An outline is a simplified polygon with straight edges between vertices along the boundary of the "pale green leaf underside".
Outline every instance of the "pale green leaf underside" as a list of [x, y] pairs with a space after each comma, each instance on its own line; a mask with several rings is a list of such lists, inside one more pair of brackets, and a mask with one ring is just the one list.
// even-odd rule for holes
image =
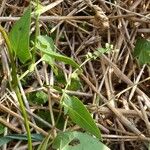
[[111, 150], [101, 142], [98, 139], [91, 136], [85, 133], [76, 132], [76, 131], [74, 132], [69, 132], [59, 133], [55, 140], [54, 139], [53, 147], [54, 149], [65, 150]]

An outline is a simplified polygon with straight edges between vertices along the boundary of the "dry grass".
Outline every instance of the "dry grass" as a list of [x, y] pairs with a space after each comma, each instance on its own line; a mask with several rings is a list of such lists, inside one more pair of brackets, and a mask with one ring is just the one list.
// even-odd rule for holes
[[[82, 63], [87, 52], [93, 52], [99, 47], [104, 47], [106, 42], [114, 45], [114, 50], [107, 55], [103, 55], [100, 59], [90, 61], [85, 65], [83, 67], [84, 73], [80, 77], [83, 83], [82, 91], [68, 91], [71, 95], [76, 95], [82, 99], [87, 106], [91, 113], [93, 113], [98, 126], [101, 130], [104, 141], [111, 149], [117, 150], [132, 150], [137, 149], [146, 150], [150, 139], [150, 124], [149, 120], [150, 116], [150, 82], [149, 78], [150, 74], [150, 69], [148, 65], [139, 66], [137, 62], [133, 57], [133, 51], [135, 42], [138, 37], [142, 36], [146, 38], [150, 38], [150, 0], [118, 0], [113, 3], [101, 0], [79, 0], [75, 1], [71, 0], [64, 0], [56, 6], [52, 8], [40, 17], [40, 27], [42, 33], [55, 36], [55, 43], [61, 53], [65, 54], [73, 58], [80, 64]], [[52, 90], [44, 88], [44, 85], [47, 81], [42, 78], [42, 74], [45, 79], [50, 78], [50, 80], [54, 80], [54, 75], [49, 70], [45, 64], [41, 64], [40, 70], [36, 69], [32, 83], [25, 87], [20, 82], [20, 87], [24, 100], [26, 103], [26, 108], [31, 117], [30, 119], [30, 123], [32, 130], [47, 135], [48, 132], [39, 127], [35, 123], [35, 118], [37, 118], [46, 125], [49, 130], [55, 126], [55, 122], [50, 123], [42, 120], [34, 112], [41, 109], [49, 109], [52, 117], [54, 116], [52, 111], [59, 111], [59, 107], [56, 106], [59, 103], [60, 95]], [[14, 93], [7, 88], [6, 82], [10, 77], [7, 55], [5, 51], [5, 47], [1, 38], [1, 63], [0, 78], [1, 82], [0, 86], [1, 88], [0, 107], [1, 117], [0, 122], [7, 126], [8, 130], [5, 131], [5, 135], [15, 132], [16, 133], [21, 133], [25, 131], [22, 120]], [[8, 30], [11, 28], [12, 22], [18, 19], [28, 4], [28, 0], [1, 0], [0, 15], [0, 23]], [[53, 102], [56, 103], [48, 106], [30, 106], [26, 98], [25, 93], [29, 93], [37, 90], [41, 90], [47, 92]], [[18, 143], [8, 145], [2, 149], [18, 149], [24, 145], [18, 141]], [[72, 68], [67, 68], [61, 64], [57, 64], [62, 68], [66, 77], [72, 72]], [[54, 0], [43, 0], [42, 4], [48, 6]], [[79, 128], [75, 126], [67, 126], [66, 130], [78, 130]], [[34, 26], [32, 23], [32, 30], [34, 33]]]

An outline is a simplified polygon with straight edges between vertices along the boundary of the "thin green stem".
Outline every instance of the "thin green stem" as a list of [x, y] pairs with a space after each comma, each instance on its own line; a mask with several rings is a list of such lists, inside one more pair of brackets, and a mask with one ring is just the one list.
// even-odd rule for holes
[[17, 68], [15, 62], [14, 53], [12, 49], [11, 44], [10, 42], [7, 34], [2, 26], [0, 26], [0, 31], [2, 35], [5, 40], [6, 44], [8, 48], [8, 53], [10, 58], [12, 70], [11, 75], [12, 75], [12, 79], [11, 86], [12, 90], [14, 90], [17, 96], [19, 104], [20, 104], [20, 108], [24, 119], [24, 123], [26, 128], [28, 139], [28, 150], [32, 150], [32, 142], [30, 130], [28, 119], [27, 113], [26, 113], [24, 104], [19, 90], [18, 85], [17, 70]]
[[[70, 76], [65, 87], [65, 89], [63, 89], [62, 95], [60, 101], [62, 104], [63, 99], [67, 89], [68, 89], [69, 85], [71, 82], [71, 76]], [[62, 113], [62, 108], [63, 108], [61, 104], [60, 106], [60, 111], [57, 118], [56, 123], [57, 124], [59, 120]], [[93, 58], [87, 58], [80, 66], [81, 69], [82, 67], [82, 66], [88, 62], [88, 61], [92, 59]], [[76, 69], [71, 75], [77, 72], [79, 69]]]
[[28, 150], [32, 150], [32, 142], [30, 129], [29, 125], [28, 118], [25, 108], [21, 95], [18, 87], [17, 86], [14, 90], [17, 96], [19, 102], [23, 117], [24, 117], [24, 123], [26, 128], [28, 139]]

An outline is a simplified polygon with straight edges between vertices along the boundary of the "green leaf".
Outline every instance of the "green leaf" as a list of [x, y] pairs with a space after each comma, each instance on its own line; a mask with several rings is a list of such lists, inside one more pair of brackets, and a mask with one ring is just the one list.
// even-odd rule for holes
[[56, 76], [58, 73], [58, 68], [56, 67], [55, 62], [53, 58], [46, 54], [44, 54], [42, 58], [43, 62], [44, 61], [51, 66], [53, 71], [55, 74]]
[[43, 103], [46, 103], [48, 100], [48, 95], [42, 91], [40, 91], [36, 93], [36, 97], [39, 99], [43, 101]]
[[5, 144], [10, 143], [8, 142], [12, 141], [12, 139], [5, 137], [1, 137], [0, 140], [0, 147], [4, 145]]
[[62, 104], [63, 104], [65, 109], [65, 113], [67, 112], [72, 120], [74, 122], [84, 129], [90, 133], [94, 135], [98, 138], [101, 138], [101, 134], [100, 131], [96, 125], [90, 114], [86, 108], [80, 100], [76, 97], [72, 97], [66, 94], [64, 94], [64, 99]]
[[[0, 138], [0, 147], [5, 144], [6, 144], [11, 141], [14, 140], [22, 140], [27, 141], [28, 140], [27, 135], [21, 134], [14, 134], [12, 135], [8, 135]], [[43, 140], [43, 136], [39, 134], [33, 134], [31, 135], [32, 141], [42, 141]]]
[[[53, 52], [55, 51], [55, 46], [52, 38], [47, 36], [43, 36], [39, 35], [37, 38], [37, 43], [36, 45], [37, 49], [42, 50]], [[52, 68], [55, 74], [57, 74], [58, 70], [56, 66], [55, 65], [55, 59], [50, 56], [46, 54], [44, 54], [42, 58], [42, 60], [49, 64]]]
[[70, 58], [62, 55], [55, 52], [50, 52], [43, 50], [41, 50], [42, 52], [48, 55], [53, 58], [54, 58], [59, 61], [61, 61], [67, 64], [71, 65], [76, 68], [80, 69], [80, 66], [74, 61], [72, 61], [74, 60]]
[[54, 149], [65, 150], [110, 150], [110, 149], [96, 138], [93, 137], [85, 133], [76, 132], [76, 131], [74, 132], [69, 132], [59, 133], [55, 139], [52, 146], [53, 146]]
[[[59, 68], [58, 73], [55, 77], [55, 82], [56, 80], [55, 85], [61, 88], [61, 93], [62, 91], [62, 89], [65, 88], [66, 83], [67, 84], [65, 76], [63, 70], [60, 70]], [[59, 91], [60, 91], [60, 90], [59, 89]]]
[[31, 54], [29, 50], [29, 40], [30, 36], [29, 35], [30, 31], [31, 15], [31, 8], [28, 8], [24, 14], [14, 25], [10, 32], [9, 36], [10, 42], [12, 46], [13, 50], [14, 51], [16, 55], [22, 63], [24, 63], [31, 58]]
[[34, 16], [40, 16], [41, 14], [42, 9], [43, 11], [44, 6], [40, 5], [42, 4], [38, 4], [38, 7], [36, 3], [36, 2], [33, 1], [32, 3], [34, 6], [35, 7]]
[[145, 39], [141, 39], [141, 38], [137, 40], [135, 45], [134, 52], [134, 56], [138, 58], [139, 63], [142, 64], [150, 63], [150, 41], [149, 41]]
[[54, 44], [52, 40], [52, 38], [45, 36], [40, 36], [36, 39], [38, 39], [36, 44], [36, 48], [43, 52], [43, 53], [48, 55], [49, 56], [53, 59], [55, 59], [59, 61], [61, 61], [67, 64], [69, 64], [75, 67], [80, 69], [79, 65], [74, 61], [72, 61], [74, 60], [70, 58], [57, 53], [54, 51]]
[[69, 86], [68, 85], [68, 90], [71, 90], [76, 91], [80, 89], [81, 87], [81, 83], [77, 73], [72, 73], [71, 78], [71, 82]]
[[38, 91], [36, 92], [29, 93], [28, 92], [27, 97], [29, 101], [30, 102], [34, 104], [39, 104], [37, 105], [45, 104], [48, 100], [48, 95], [42, 91]]
[[[50, 123], [51, 123], [51, 119], [50, 114], [48, 110], [38, 110], [34, 112], [34, 113], [42, 119]], [[47, 125], [46, 125], [37, 119], [35, 117], [35, 121], [38, 126], [44, 130], [47, 130]]]
[[80, 89], [81, 87], [81, 85], [80, 80], [72, 79], [70, 85], [68, 86], [68, 90], [76, 91]]
[[42, 50], [52, 51], [50, 52], [55, 51], [55, 46], [52, 38], [45, 35], [46, 36], [40, 35], [37, 37], [37, 41], [39, 42], [36, 43], [36, 47], [41, 50]]
[[[23, 140], [27, 141], [28, 139], [27, 135], [21, 134], [12, 134], [14, 135], [9, 135], [5, 136], [5, 137], [16, 140]], [[40, 134], [31, 134], [32, 141], [42, 141], [43, 140], [43, 136]]]
[[0, 123], [0, 134], [3, 134], [4, 132], [4, 128], [5, 128], [3, 124]]

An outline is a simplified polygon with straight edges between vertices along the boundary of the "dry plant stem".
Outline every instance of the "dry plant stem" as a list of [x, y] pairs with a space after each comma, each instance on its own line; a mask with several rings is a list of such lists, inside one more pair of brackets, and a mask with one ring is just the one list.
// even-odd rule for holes
[[[45, 22], [57, 21], [64, 20], [62, 21], [71, 20], [89, 20], [94, 19], [94, 16], [40, 16], [39, 19], [40, 21]], [[107, 17], [111, 20], [109, 21], [121, 18], [126, 18], [126, 19], [135, 21], [140, 22], [144, 22], [148, 23], [148, 21], [144, 20], [137, 19], [135, 18], [131, 18], [137, 15], [133, 14], [128, 14], [126, 15], [121, 15], [113, 16], [109, 16]], [[11, 17], [0, 17], [0, 22], [12, 22], [16, 21], [20, 19], [20, 17], [13, 17], [9, 16]]]
[[111, 130], [112, 131], [118, 132], [118, 133], [130, 136], [134, 136], [136, 134], [126, 131], [124, 133], [124, 131], [117, 129], [112, 128], [114, 127], [108, 127], [107, 125], [107, 129]]
[[100, 130], [107, 134], [110, 134], [110, 131], [102, 125], [98, 123], [99, 124], [95, 124], [99, 127]]
[[35, 67], [35, 71], [37, 79], [41, 87], [43, 87], [43, 83], [39, 72], [36, 66]]
[[143, 14], [138, 13], [125, 9], [122, 7], [113, 3], [106, 1], [104, 2], [110, 5], [115, 6], [115, 7], [125, 11], [131, 14], [132, 14], [136, 15], [145, 19], [149, 19], [150, 21], [150, 17], [142, 15]]
[[137, 32], [142, 33], [150, 33], [150, 29], [144, 28], [140, 28], [142, 29], [137, 29]]
[[[116, 119], [116, 127], [117, 125], [118, 127], [118, 128], [124, 132], [126, 132], [126, 131], [123, 126], [117, 118]], [[125, 147], [124, 142], [124, 141], [120, 140], [120, 150], [124, 150], [124, 145]], [[117, 127], [114, 129], [116, 130], [117, 128]], [[117, 131], [116, 132], [118, 135]]]
[[143, 117], [141, 111], [139, 111], [135, 105], [130, 101], [129, 102], [129, 103], [137, 113], [142, 120], [143, 120]]
[[[77, 91], [66, 90], [66, 93], [70, 95], [83, 96], [87, 97], [91, 97], [94, 95], [92, 93], [88, 93]], [[33, 86], [32, 84], [33, 87], [31, 87], [25, 90], [25, 93], [29, 93], [37, 91], [41, 91], [42, 90], [46, 92], [47, 92], [47, 88], [45, 87], [34, 87], [35, 82], [34, 84], [33, 82]], [[59, 99], [59, 96], [53, 93], [57, 93], [58, 95], [59, 92], [51, 87], [50, 86], [51, 92], [51, 94], [53, 98], [58, 99]]]
[[[56, 1], [46, 6], [43, 7], [45, 8], [40, 11], [41, 14], [46, 12], [47, 11], [48, 11], [62, 2], [64, 1], [62, 0], [56, 0]], [[37, 1], [37, 3], [38, 3], [38, 2]]]
[[109, 135], [111, 134], [108, 135], [102, 134], [102, 138], [106, 139], [105, 138], [109, 139], [107, 138], [112, 139], [117, 139], [115, 140], [119, 139], [120, 142], [120, 139], [125, 140], [129, 140], [127, 141], [134, 140], [141, 140], [150, 142], [150, 138], [146, 137], [138, 136], [128, 136], [122, 135], [124, 136], [118, 135]]
[[[73, 50], [71, 44], [69, 40], [69, 38], [64, 30], [64, 34], [68, 44], [70, 49], [71, 49], [71, 52]], [[59, 39], [58, 37], [57, 39]]]
[[104, 74], [103, 73], [103, 77], [100, 84], [99, 83], [98, 92], [100, 92], [105, 81], [105, 79], [109, 70], [108, 66]]
[[[8, 128], [6, 126], [5, 129], [3, 136], [6, 136], [8, 133]], [[2, 150], [7, 150], [7, 144], [5, 144], [2, 146]], [[8, 113], [6, 121], [9, 122], [10, 122], [10, 115]]]
[[[92, 78], [94, 81], [95, 86], [98, 87], [98, 81], [96, 77], [94, 69], [92, 64], [90, 60], [88, 63], [89, 67], [92, 77]], [[92, 104], [96, 104], [97, 103], [96, 99], [97, 101], [97, 95], [95, 92], [93, 96]], [[98, 116], [96, 114], [95, 119], [96, 120]]]
[[42, 123], [46, 125], [47, 127], [52, 128], [53, 126], [51, 124], [44, 120], [40, 117], [28, 110], [26, 110], [29, 114], [30, 115], [37, 119], [38, 120]]
[[[122, 43], [123, 45], [123, 39], [124, 41], [123, 36], [120, 32], [120, 35], [118, 37], [118, 42], [115, 43], [117, 44], [113, 47], [118, 51], [115, 52], [114, 57], [114, 62], [116, 63], [120, 58], [119, 57], [119, 53], [121, 49]], [[122, 51], [123, 51], [123, 50], [122, 49]]]
[[[56, 29], [58, 27], [65, 21], [63, 20], [59, 22], [55, 27], [50, 30], [50, 33], [53, 33]], [[70, 12], [67, 16], [71, 16], [72, 15], [76, 12], [77, 12], [78, 9], [76, 8]], [[82, 2], [78, 7], [79, 8], [83, 6]]]
[[21, 132], [21, 130], [16, 127], [15, 127], [10, 123], [9, 123], [4, 119], [0, 117], [0, 123], [4, 125], [15, 132], [17, 132], [19, 135]]
[[[92, 110], [92, 113], [96, 113], [108, 115], [112, 115], [112, 111], [109, 109], [104, 107], [98, 106], [90, 106], [88, 107], [91, 112]], [[116, 110], [119, 110], [117, 111], [126, 116], [133, 117], [138, 117], [142, 116], [141, 112], [140, 111], [138, 112], [135, 110], [129, 110], [131, 109], [128, 110], [120, 108], [116, 108]], [[148, 113], [150, 112], [146, 111], [147, 114], [150, 114]]]
[[21, 141], [17, 142], [17, 143], [12, 150], [16, 150], [21, 143]]
[[67, 131], [66, 130], [69, 117], [67, 115], [67, 119], [66, 117], [65, 121], [63, 129], [63, 132]]
[[0, 11], [0, 15], [1, 15], [6, 4], [6, 1], [8, 0], [2, 0]]
[[[135, 84], [139, 84], [138, 83], [142, 75], [146, 65], [143, 65], [143, 66], [135, 82]], [[137, 87], [137, 85], [135, 85], [132, 89], [130, 94], [129, 96], [129, 100], [130, 102], [132, 98]]]
[[128, 110], [126, 111], [130, 110], [128, 102], [125, 98], [120, 99], [122, 100], [123, 108], [124, 106], [125, 110]]
[[130, 8], [130, 10], [132, 10], [136, 8], [141, 2], [143, 0], [138, 0], [134, 2]]
[[66, 93], [72, 95], [80, 96], [91, 97], [93, 96], [93, 94], [81, 92], [79, 91], [74, 91], [66, 90]]
[[[105, 77], [105, 85], [107, 93], [108, 98], [109, 100], [112, 96], [112, 91], [110, 90], [110, 86], [108, 77], [108, 73]], [[103, 69], [103, 74], [104, 74], [106, 70], [105, 65], [103, 62], [103, 58], [101, 61], [102, 71]], [[115, 107], [115, 103], [113, 99], [111, 102], [110, 100], [111, 105], [114, 107]], [[108, 67], [108, 72], [109, 74], [110, 67]]]
[[[27, 145], [23, 145], [19, 144], [22, 146], [19, 147], [18, 145], [15, 149], [15, 146], [13, 150], [27, 150], [28, 148], [28, 146]], [[37, 146], [42, 142], [34, 142], [33, 141], [32, 146]]]
[[99, 93], [93, 84], [82, 74], [80, 75], [83, 80], [90, 86], [93, 91], [97, 93], [100, 97], [107, 105], [118, 118], [127, 128], [136, 134], [140, 137], [143, 137], [144, 136], [137, 128], [133, 126], [131, 122], [119, 112], [118, 111], [117, 109], [113, 107], [103, 95], [100, 94], [102, 93]]
[[75, 23], [69, 22], [71, 21], [66, 21], [67, 23], [71, 25], [84, 32], [88, 34], [89, 34], [91, 33], [86, 30], [80, 27]]
[[[133, 86], [134, 84], [126, 75], [122, 73], [118, 67], [108, 58], [104, 55], [103, 56], [103, 57], [105, 61], [105, 63], [109, 65], [114, 69], [114, 73], [122, 80], [130, 86]], [[145, 102], [145, 103], [150, 110], [150, 101], [148, 96], [138, 88], [136, 88], [136, 92], [141, 96], [142, 96]]]
[[141, 109], [141, 111], [143, 115], [143, 119], [145, 123], [148, 130], [149, 136], [150, 134], [150, 125], [147, 114], [146, 113], [145, 109], [141, 101], [141, 99], [142, 98], [138, 97], [138, 102]]
[[[43, 120], [41, 117], [38, 116], [31, 111], [29, 111], [27, 108], [26, 110], [30, 116], [31, 116], [37, 119], [37, 120], [39, 120], [41, 123], [45, 124], [46, 126], [50, 128], [53, 128], [53, 126], [50, 124], [47, 121]], [[16, 107], [17, 110], [18, 110], [18, 105], [15, 102], [12, 101], [11, 98], [8, 95], [6, 95], [6, 98], [11, 101], [11, 103]], [[37, 108], [37, 109], [41, 109], [41, 108]], [[33, 109], [36, 109], [36, 108], [33, 108]], [[10, 93], [11, 94], [11, 93]], [[32, 108], [31, 108], [32, 109]]]
[[90, 60], [88, 63], [90, 72], [92, 76], [93, 81], [96, 87], [98, 87], [98, 83], [95, 73], [93, 66]]
[[[23, 121], [24, 120], [23, 117], [22, 117], [16, 113], [6, 107], [0, 103], [0, 110], [4, 110], [3, 111], [8, 113], [13, 116]], [[45, 136], [49, 135], [48, 134], [48, 133], [44, 131], [44, 130], [40, 128], [36, 125], [29, 121], [30, 126], [32, 127], [39, 132]]]
[[[124, 20], [124, 18], [121, 18], [121, 26], [122, 26], [124, 30], [123, 31], [124, 33], [122, 34], [126, 37], [123, 39], [127, 39], [126, 40], [130, 46], [130, 38], [129, 33], [127, 29], [128, 24], [129, 22]], [[119, 8], [118, 11], [119, 15], [121, 15], [121, 12]]]
[[122, 71], [123, 74], [126, 68], [127, 64], [128, 63], [130, 54], [129, 51], [128, 51], [126, 55], [126, 57], [121, 71]]
[[[118, 42], [120, 45], [120, 47], [117, 48], [121, 51], [122, 50], [122, 51], [119, 58], [121, 58], [121, 57], [123, 53], [126, 49], [127, 47], [127, 43], [125, 43], [125, 45], [123, 49], [121, 49], [120, 48], [124, 39], [126, 39], [125, 36], [126, 35], [127, 36], [127, 41], [129, 41], [130, 37], [127, 29], [128, 21], [124, 21], [126, 20], [124, 18], [120, 18], [122, 19], [119, 19], [119, 23], [121, 27], [119, 28], [123, 27], [124, 28], [123, 32], [124, 30], [125, 34], [124, 36], [124, 32], [123, 34], [121, 29], [120, 31], [121, 33], [120, 34], [122, 38], [121, 40], [122, 40], [120, 44], [118, 40]], [[126, 57], [124, 64], [122, 68], [122, 72], [124, 73], [125, 69], [126, 66], [129, 58], [129, 54], [130, 54], [128, 49]], [[122, 13], [118, 8], [118, 11], [117, 11], [119, 15], [122, 15]]]
[[125, 142], [121, 140], [121, 143], [120, 150], [125, 150]]
[[[56, 136], [55, 123], [54, 115], [53, 110], [53, 106], [52, 108], [53, 103], [51, 95], [51, 91], [49, 87], [48, 87], [47, 91], [48, 89], [48, 105], [50, 113], [52, 124], [54, 129], [53, 130], [53, 134], [55, 138]], [[49, 85], [53, 85], [54, 84], [53, 81], [53, 73], [51, 70], [50, 77], [50, 81], [47, 83], [45, 84]]]
[[[139, 82], [137, 83], [139, 84], [133, 84], [133, 85], [128, 87], [117, 94], [108, 101], [110, 101], [115, 98], [118, 97], [119, 97], [124, 93], [131, 89], [135, 86], [142, 83], [150, 80], [150, 77], [147, 78]], [[103, 105], [105, 105], [104, 103]], [[130, 102], [130, 101], [129, 100], [129, 102]]]
[[4, 76], [2, 81], [1, 82], [0, 97], [2, 97], [4, 95], [7, 84], [7, 80], [11, 81], [10, 74], [10, 72], [7, 58], [4, 47], [3, 46], [3, 45], [0, 46], [3, 48], [0, 48], [1, 56], [2, 64], [3, 72]]
[[[32, 112], [31, 111], [27, 98], [25, 94], [21, 83], [20, 80], [18, 80], [18, 84], [20, 89], [21, 95], [22, 93], [22, 98], [26, 107], [26, 110], [28, 110], [28, 112]], [[35, 123], [35, 121], [33, 117], [31, 117], [32, 122]], [[19, 77], [18, 76], [18, 78], [19, 78]]]
[[[6, 95], [8, 101], [9, 100], [15, 106], [17, 107], [16, 113], [20, 116], [22, 116], [20, 109], [19, 102], [18, 101], [16, 93], [14, 91], [12, 92], [9, 91], [10, 95], [12, 96], [12, 98], [9, 95]], [[21, 126], [22, 130], [23, 133], [25, 133], [26, 131], [25, 125], [22, 123], [22, 120], [18, 120], [18, 122], [20, 125]], [[7, 104], [8, 106], [10, 106]], [[8, 90], [8, 89], [7, 89]], [[12, 98], [13, 98], [13, 99]]]

